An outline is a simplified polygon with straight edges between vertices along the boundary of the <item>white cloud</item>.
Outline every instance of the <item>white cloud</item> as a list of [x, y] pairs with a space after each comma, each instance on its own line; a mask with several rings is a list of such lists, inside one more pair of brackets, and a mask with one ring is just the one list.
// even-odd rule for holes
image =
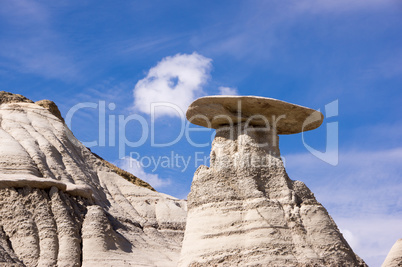
[[185, 113], [189, 104], [203, 93], [202, 86], [207, 82], [211, 68], [211, 60], [195, 52], [191, 54], [180, 54], [163, 58], [156, 66], [150, 69], [146, 77], [137, 83], [134, 90], [134, 108], [147, 114], [151, 114], [151, 104], [157, 102], [165, 102], [166, 106], [158, 106], [155, 110], [155, 118], [165, 115], [173, 117], [176, 116], [182, 117]]
[[237, 89], [236, 88], [226, 87], [220, 86], [222, 87], [219, 87], [220, 94], [223, 95], [238, 95]]
[[344, 237], [347, 241], [349, 245], [353, 248], [356, 248], [359, 244], [359, 240], [357, 236], [356, 238], [356, 235], [352, 233], [353, 232], [347, 229], [340, 229], [340, 230]]
[[120, 168], [133, 174], [139, 178], [139, 179], [143, 180], [151, 185], [152, 187], [156, 188], [160, 188], [165, 187], [171, 184], [171, 181], [168, 179], [164, 179], [160, 178], [157, 174], [154, 174], [146, 173], [140, 161], [137, 160], [130, 157], [126, 157], [124, 158], [119, 160], [117, 164], [116, 165]]

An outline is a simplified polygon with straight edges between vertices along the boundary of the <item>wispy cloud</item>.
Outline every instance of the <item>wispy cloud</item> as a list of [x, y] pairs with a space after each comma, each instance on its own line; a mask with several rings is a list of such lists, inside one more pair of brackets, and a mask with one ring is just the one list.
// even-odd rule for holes
[[[399, 77], [402, 73], [402, 64], [399, 63], [402, 62], [402, 49], [400, 49], [397, 53], [387, 54], [385, 58], [366, 72], [367, 76], [365, 76], [369, 79], [374, 76], [375, 77], [382, 74], [384, 78], [385, 77], [387, 78], [394, 77]], [[402, 8], [402, 2], [401, 4], [401, 10]]]
[[[308, 22], [315, 23], [318, 21], [323, 21], [327, 22], [337, 16], [350, 16], [351, 12], [355, 15], [362, 14], [367, 11], [377, 11], [383, 8], [400, 8], [400, 1], [390, 0], [358, 0], [354, 1], [342, 0], [309, 0], [293, 1], [285, 0], [280, 2], [270, 1], [254, 1], [252, 5], [247, 2], [243, 2], [240, 12], [231, 18], [227, 18], [223, 24], [219, 16], [210, 18], [220, 22], [205, 28], [193, 35], [191, 42], [195, 47], [202, 47], [202, 52], [214, 55], [218, 55], [227, 54], [244, 62], [253, 62], [261, 60], [261, 58], [268, 59], [277, 55], [276, 50], [282, 50], [304, 45], [302, 39], [300, 44], [295, 44], [293, 40], [289, 40], [289, 36], [297, 36], [299, 33], [295, 29], [299, 25]], [[340, 30], [344, 24], [340, 23], [336, 31]], [[285, 61], [289, 58], [287, 56], [281, 60]], [[343, 27], [347, 31], [351, 27]], [[311, 27], [317, 27], [313, 23]], [[313, 31], [320, 30], [319, 28]]]
[[342, 0], [328, 0], [324, 1], [318, 0], [304, 0], [300, 1], [297, 1], [294, 6], [296, 11], [303, 12], [307, 11], [308, 12], [318, 13], [327, 12], [333, 13], [337, 12], [338, 13], [351, 11], [371, 9], [375, 9], [390, 5], [391, 4], [396, 4], [397, 1], [393, 0], [358, 0], [354, 1]]
[[134, 89], [134, 108], [146, 114], [151, 114], [151, 104], [158, 102], [165, 103], [164, 106], [160, 106], [154, 111], [155, 118], [166, 115], [173, 117], [181, 117], [185, 112], [189, 104], [197, 97], [203, 93], [203, 85], [208, 81], [212, 60], [195, 52], [191, 54], [180, 54], [163, 58], [156, 66], [150, 69], [146, 77], [138, 82]]
[[143, 167], [139, 161], [130, 157], [123, 157], [125, 158], [119, 160], [116, 165], [122, 169], [127, 171], [133, 174], [139, 178], [145, 181], [155, 188], [162, 188], [170, 185], [171, 181], [168, 179], [164, 179], [160, 178], [157, 174], [146, 173]]
[[78, 76], [78, 66], [72, 59], [72, 54], [64, 46], [61, 36], [57, 32], [52, 30], [51, 13], [45, 6], [35, 1], [18, 0], [2, 4], [0, 15], [0, 21], [7, 30], [7, 34], [2, 34], [2, 41], [0, 44], [0, 56], [3, 67], [10, 68], [25, 73], [31, 73], [48, 78], [58, 78], [67, 81]]
[[304, 181], [314, 193], [319, 201], [325, 206], [338, 225], [344, 232], [346, 238], [354, 250], [371, 265], [378, 266], [382, 263], [389, 249], [397, 239], [402, 237], [402, 190], [401, 178], [402, 168], [402, 146], [393, 149], [365, 151], [344, 151], [339, 154], [339, 165], [335, 167], [331, 166], [307, 153], [289, 155], [285, 156], [289, 176], [293, 179]]
[[357, 216], [353, 218], [344, 218], [340, 216], [333, 216], [338, 226], [346, 239], [356, 254], [363, 258], [369, 266], [381, 266], [385, 258], [392, 246], [398, 239], [402, 237], [402, 215], [389, 216], [385, 215], [383, 216], [367, 216], [361, 217]]
[[13, 1], [7, 2], [2, 3], [2, 7], [0, 11], [0, 14], [5, 17], [9, 20], [15, 25], [21, 24], [24, 25], [26, 21], [29, 21], [37, 23], [44, 23], [48, 18], [48, 13], [45, 8], [36, 1], [22, 0], [17, 0]]
[[238, 95], [237, 89], [235, 88], [221, 86], [220, 88], [219, 86], [219, 91], [221, 95]]
[[165, 50], [170, 47], [177, 47], [183, 40], [187, 36], [179, 34], [171, 34], [167, 36], [160, 35], [156, 36], [144, 36], [140, 38], [135, 38], [117, 41], [115, 42], [111, 42], [110, 49], [111, 52], [127, 55], [127, 54], [144, 53], [156, 53], [154, 52]]
[[[315, 188], [315, 193], [319, 196], [319, 200], [329, 205], [334, 212], [342, 213], [343, 216], [354, 216], [355, 212], [368, 214], [383, 213], [391, 214], [397, 212], [402, 212], [402, 202], [400, 176], [402, 172], [402, 147], [393, 149], [376, 151], [356, 151], [340, 152], [339, 157], [339, 165], [335, 167], [329, 165], [321, 161], [309, 153], [285, 156], [288, 170], [291, 175], [295, 175], [294, 179], [298, 179], [312, 183]], [[330, 192], [336, 192], [336, 194], [327, 194]]]

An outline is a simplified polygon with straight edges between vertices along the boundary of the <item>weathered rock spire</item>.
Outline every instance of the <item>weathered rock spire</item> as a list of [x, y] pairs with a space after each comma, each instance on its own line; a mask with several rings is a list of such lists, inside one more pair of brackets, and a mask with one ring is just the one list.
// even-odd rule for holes
[[277, 134], [287, 134], [300, 132], [304, 129], [311, 130], [318, 127], [322, 122], [323, 117], [321, 113], [307, 108], [272, 99], [257, 97], [237, 97], [222, 96], [201, 98], [191, 104], [187, 113], [187, 118], [196, 124], [218, 129], [212, 146], [210, 167], [200, 166], [196, 171], [188, 199], [188, 217], [179, 266], [365, 266], [364, 262], [356, 256], [323, 206], [317, 201], [312, 193], [302, 182], [289, 180], [280, 156]]

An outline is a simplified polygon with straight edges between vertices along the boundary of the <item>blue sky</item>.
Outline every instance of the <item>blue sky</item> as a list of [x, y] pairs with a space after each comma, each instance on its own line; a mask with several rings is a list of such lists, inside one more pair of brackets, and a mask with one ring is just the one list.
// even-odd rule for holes
[[[84, 142], [98, 141], [91, 149], [106, 159], [132, 171], [141, 178], [149, 181], [160, 191], [183, 199], [188, 194], [193, 174], [200, 162], [194, 160], [195, 155], [208, 156], [211, 146], [194, 147], [185, 136], [167, 147], [155, 147], [150, 137], [152, 123], [155, 130], [154, 141], [158, 143], [170, 143], [180, 135], [182, 120], [176, 111], [161, 108], [153, 120], [146, 106], [153, 101], [168, 101], [181, 108], [199, 96], [217, 94], [223, 92], [271, 97], [325, 111], [325, 106], [338, 100], [337, 116], [327, 117], [320, 128], [304, 135], [304, 143], [301, 134], [280, 137], [280, 146], [290, 178], [304, 181], [333, 217], [356, 252], [371, 266], [379, 266], [393, 243], [402, 236], [402, 166], [402, 120], [400, 116], [402, 109], [402, 5], [400, 1], [382, 0], [216, 1], [42, 1], [15, 0], [2, 3], [0, 14], [0, 89], [24, 95], [34, 100], [51, 99], [58, 104], [64, 117], [75, 107], [83, 103], [91, 103], [98, 106], [82, 108], [73, 113], [71, 127], [77, 138]], [[316, 150], [325, 151], [328, 122], [338, 126], [338, 157], [338, 164], [334, 166], [313, 155], [305, 144]], [[126, 162], [132, 151], [137, 159], [179, 156], [190, 160], [186, 169], [180, 164], [131, 168]], [[125, 160], [119, 160], [119, 135], [133, 142], [140, 140], [144, 129], [134, 114], [144, 118], [149, 131], [145, 142], [137, 147], [124, 146]], [[190, 133], [192, 142], [208, 143], [213, 135], [213, 130]], [[119, 122], [119, 114], [124, 119], [133, 118], [122, 127]], [[104, 113], [98, 114], [103, 102], [106, 108]], [[113, 127], [116, 137], [109, 142]], [[107, 128], [102, 129], [102, 114]], [[168, 89], [177, 86], [174, 93]], [[101, 140], [105, 136], [105, 146]]]

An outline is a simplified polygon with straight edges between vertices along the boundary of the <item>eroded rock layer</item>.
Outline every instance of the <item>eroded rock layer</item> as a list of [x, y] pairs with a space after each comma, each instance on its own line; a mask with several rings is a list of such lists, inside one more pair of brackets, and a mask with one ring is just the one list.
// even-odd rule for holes
[[195, 174], [188, 200], [188, 217], [179, 266], [365, 266], [364, 262], [356, 256], [323, 206], [317, 201], [312, 193], [302, 182], [289, 180], [282, 162], [278, 147], [278, 137], [265, 129], [252, 127], [246, 128], [242, 125], [232, 128], [219, 128], [212, 146], [210, 167], [200, 166]]
[[96, 157], [76, 139], [60, 118], [54, 116], [54, 110], [37, 105], [21, 96], [2, 92], [0, 98], [0, 266], [137, 266], [177, 266], [186, 221], [186, 202], [175, 198], [131, 183], [120, 176], [102, 160]]
[[7, 256], [8, 260], [6, 261], [28, 266], [80, 266], [81, 262], [81, 228], [84, 217], [86, 213], [87, 200], [79, 197], [74, 197], [60, 191], [54, 187], [48, 190], [35, 189], [27, 187], [18, 189], [12, 188], [0, 189], [0, 225], [2, 226], [3, 238], [3, 242], [6, 241], [7, 246], [3, 248], [6, 252], [3, 256]]

